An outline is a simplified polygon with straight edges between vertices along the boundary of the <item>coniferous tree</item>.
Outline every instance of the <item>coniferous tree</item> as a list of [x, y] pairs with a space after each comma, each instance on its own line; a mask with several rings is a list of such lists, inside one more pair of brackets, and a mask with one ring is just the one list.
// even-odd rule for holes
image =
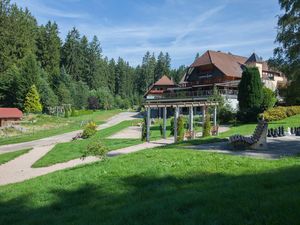
[[263, 94], [262, 87], [263, 87], [258, 69], [255, 67], [248, 67], [246, 68], [245, 68], [242, 74], [242, 78], [239, 84], [238, 89], [239, 112], [239, 118], [244, 121], [256, 121], [257, 116], [261, 111], [261, 105], [263, 98]]
[[24, 111], [28, 113], [38, 113], [42, 111], [42, 106], [40, 102], [40, 99], [39, 94], [35, 85], [32, 85], [26, 96], [24, 104]]
[[74, 27], [67, 35], [66, 40], [62, 48], [62, 64], [65, 68], [67, 73], [76, 81], [77, 81], [81, 80], [82, 76], [82, 63], [83, 65], [82, 58], [82, 50], [80, 40], [80, 35], [78, 30]]
[[60, 62], [61, 54], [60, 56], [61, 46], [61, 41], [58, 35], [59, 34], [58, 27], [56, 23], [51, 23], [50, 21], [44, 26], [42, 25], [39, 29], [37, 41], [37, 58], [39, 62], [40, 62], [42, 67], [47, 73], [50, 77], [49, 78], [50, 83], [51, 81], [51, 86], [54, 79], [58, 76], [59, 76], [60, 70]]

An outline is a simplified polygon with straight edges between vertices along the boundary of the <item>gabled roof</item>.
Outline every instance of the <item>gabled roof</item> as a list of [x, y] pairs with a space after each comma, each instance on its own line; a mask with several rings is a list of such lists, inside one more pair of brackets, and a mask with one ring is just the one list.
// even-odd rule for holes
[[246, 60], [245, 64], [256, 62], [259, 63], [263, 63], [262, 59], [255, 53], [251, 53], [253, 54]]
[[22, 111], [18, 110], [20, 109], [14, 108], [0, 108], [0, 118], [22, 118], [23, 114]]
[[[151, 85], [150, 86], [147, 91], [144, 95], [145, 96], [152, 91], [152, 89], [156, 86], [169, 86], [173, 87], [176, 86], [176, 85], [173, 80], [171, 80], [168, 76], [164, 75], [160, 78], [160, 79]], [[156, 94], [158, 94], [157, 92]]]
[[154, 85], [160, 86], [161, 85], [175, 85], [175, 84], [168, 76], [164, 75], [159, 79], [159, 80], [154, 83]]
[[225, 53], [217, 51], [214, 51], [208, 50], [201, 56], [195, 60], [191, 67], [196, 67], [204, 65], [213, 64], [226, 75], [229, 76], [237, 77], [241, 77], [242, 71], [242, 67], [245, 62], [248, 59], [245, 57], [234, 55], [230, 53]]

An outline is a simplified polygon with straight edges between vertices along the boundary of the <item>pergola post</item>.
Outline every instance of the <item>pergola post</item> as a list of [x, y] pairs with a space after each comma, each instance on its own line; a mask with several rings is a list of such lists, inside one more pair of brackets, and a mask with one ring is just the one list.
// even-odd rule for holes
[[151, 109], [149, 106], [147, 109], [147, 119], [146, 123], [147, 121], [147, 126], [146, 131], [147, 129], [146, 141], [149, 142], [150, 142], [150, 123], [151, 125], [150, 118]]
[[202, 126], [205, 122], [206, 110], [206, 106], [202, 106]]
[[167, 108], [165, 106], [163, 109], [163, 138], [166, 139], [166, 115], [167, 117], [166, 113], [167, 114], [166, 110], [167, 112]]
[[177, 124], [179, 111], [179, 107], [177, 106], [175, 107], [174, 120], [174, 142], [177, 143]]
[[215, 104], [214, 109], [214, 113], [213, 117], [214, 115], [214, 121], [213, 119], [214, 126], [217, 126], [217, 107]]
[[191, 106], [189, 108], [189, 130], [192, 134], [193, 130], [193, 115], [194, 111], [193, 108], [195, 107]]

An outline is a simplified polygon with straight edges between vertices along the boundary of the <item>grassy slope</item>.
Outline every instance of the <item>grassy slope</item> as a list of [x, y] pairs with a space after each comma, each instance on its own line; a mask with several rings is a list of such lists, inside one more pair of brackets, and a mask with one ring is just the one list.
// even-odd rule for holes
[[17, 184], [0, 187], [0, 224], [75, 224], [123, 224], [157, 224], [171, 225], [178, 224], [239, 224], [271, 224], [286, 225], [299, 223], [300, 197], [300, 163], [299, 158], [288, 158], [277, 160], [264, 160], [235, 156], [176, 149], [169, 147], [165, 147], [107, 159], [106, 161], [54, 173]]
[[5, 163], [21, 155], [26, 153], [32, 149], [22, 149], [24, 150], [20, 150], [12, 152], [0, 154], [0, 165]]
[[138, 144], [143, 143], [138, 139], [105, 139], [113, 134], [134, 124], [139, 120], [133, 121], [124, 121], [116, 125], [99, 131], [92, 137], [88, 139], [71, 141], [71, 142], [57, 144], [52, 150], [39, 160], [34, 163], [32, 167], [43, 167], [51, 165], [57, 163], [64, 162], [81, 157], [88, 144], [95, 141], [101, 141], [109, 150], [113, 150]]
[[[104, 122], [104, 121], [122, 111], [119, 110], [110, 110], [104, 111], [97, 111], [92, 114], [75, 117], [64, 118], [60, 117], [48, 116], [44, 115], [40, 117], [35, 125], [39, 126], [49, 123], [53, 124], [57, 123], [57, 128], [53, 128], [45, 130], [41, 130], [33, 133], [27, 134], [23, 134], [18, 136], [12, 137], [6, 137], [0, 138], [0, 145], [4, 145], [9, 144], [25, 142], [39, 139], [52, 136], [61, 134], [77, 130], [82, 129], [81, 124], [82, 121], [93, 120], [100, 124]], [[67, 125], [61, 126], [59, 125], [64, 123]]]

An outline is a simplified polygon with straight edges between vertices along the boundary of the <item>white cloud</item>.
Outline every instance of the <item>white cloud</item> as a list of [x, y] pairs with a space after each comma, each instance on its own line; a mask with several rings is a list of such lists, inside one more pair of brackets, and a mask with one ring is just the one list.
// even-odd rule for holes
[[41, 1], [28, 1], [17, 0], [13, 1], [15, 2], [20, 6], [24, 7], [28, 7], [32, 13], [37, 14], [44, 16], [47, 15], [52, 17], [56, 17], [74, 19], [81, 19], [85, 18], [85, 19], [89, 17], [89, 15], [85, 13], [69, 12], [68, 11], [55, 8], [51, 7], [47, 5]]

